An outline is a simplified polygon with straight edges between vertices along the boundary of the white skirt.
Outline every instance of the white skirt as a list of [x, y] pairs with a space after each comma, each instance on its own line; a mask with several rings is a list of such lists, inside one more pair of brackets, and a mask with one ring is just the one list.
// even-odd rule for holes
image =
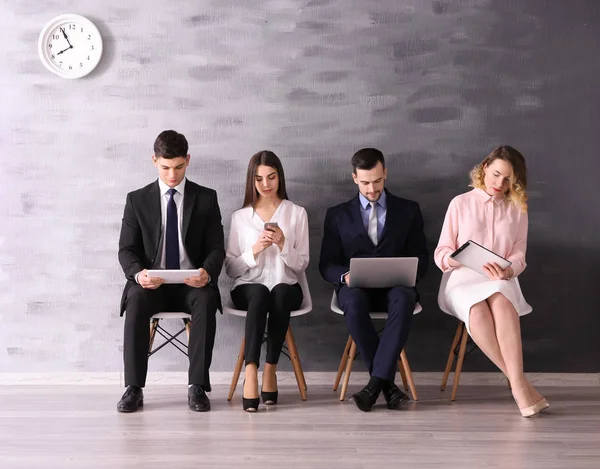
[[526, 301], [523, 295], [517, 277], [510, 280], [491, 280], [477, 272], [466, 267], [460, 267], [444, 274], [441, 285], [438, 299], [441, 309], [448, 314], [452, 315], [464, 322], [470, 334], [469, 319], [470, 311], [472, 306], [490, 297], [496, 293], [502, 293], [512, 304], [520, 317], [532, 312], [532, 308]]

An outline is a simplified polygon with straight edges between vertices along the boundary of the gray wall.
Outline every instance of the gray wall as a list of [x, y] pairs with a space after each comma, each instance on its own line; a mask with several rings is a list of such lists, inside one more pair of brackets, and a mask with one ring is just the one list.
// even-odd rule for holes
[[[522, 287], [535, 312], [522, 320], [526, 369], [536, 371], [598, 371], [600, 322], [596, 298], [600, 260], [597, 182], [600, 164], [596, 158], [600, 62], [594, 52], [600, 29], [597, 1], [360, 1], [355, 0], [271, 1], [62, 1], [4, 0], [0, 5], [3, 62], [0, 68], [0, 159], [0, 372], [120, 371], [123, 324], [117, 309], [124, 279], [115, 255], [125, 195], [157, 177], [150, 160], [155, 135], [170, 127], [187, 135], [191, 145], [190, 179], [218, 190], [226, 231], [231, 213], [241, 204], [245, 166], [256, 150], [272, 149], [283, 159], [291, 198], [309, 210], [312, 261], [308, 271], [315, 307], [311, 315], [293, 321], [304, 368], [311, 371], [335, 370], [347, 336], [343, 319], [327, 310], [331, 291], [316, 271], [325, 208], [351, 197], [356, 192], [350, 178], [349, 157], [360, 146], [378, 146], [388, 157], [390, 191], [421, 203], [431, 249], [435, 246], [447, 204], [453, 196], [467, 190], [467, 171], [499, 143], [509, 143], [524, 152], [530, 169], [530, 208], [529, 267], [522, 277]], [[104, 36], [105, 53], [99, 67], [88, 77], [70, 82], [48, 73], [37, 57], [37, 37], [46, 20], [72, 11], [92, 18]], [[420, 287], [424, 312], [418, 316], [407, 349], [414, 370], [442, 370], [456, 322], [437, 310], [436, 297], [440, 276], [434, 265]], [[232, 370], [241, 336], [242, 320], [219, 316], [214, 370]], [[185, 370], [185, 360], [173, 351], [153, 357], [150, 370]], [[468, 358], [466, 370], [489, 370], [492, 366], [478, 353]]]

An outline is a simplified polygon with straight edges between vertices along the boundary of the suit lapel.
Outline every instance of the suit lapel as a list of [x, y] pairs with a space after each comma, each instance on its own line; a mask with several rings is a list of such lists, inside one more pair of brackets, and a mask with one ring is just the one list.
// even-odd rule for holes
[[361, 236], [365, 237], [372, 245], [372, 242], [369, 237], [366, 229], [363, 223], [363, 220], [361, 215], [360, 206], [360, 200], [358, 194], [352, 202], [351, 208], [352, 212], [352, 218], [353, 216], [354, 223], [358, 225], [358, 232]]
[[187, 181], [186, 184], [184, 196], [183, 211], [182, 234], [182, 239], [185, 245], [186, 234], [188, 230], [195, 202], [196, 194], [192, 189], [191, 185], [189, 181]]
[[161, 214], [160, 187], [157, 180], [150, 188], [148, 200], [150, 219], [150, 226], [153, 227], [151, 232], [152, 234], [152, 240], [155, 247], [155, 252], [157, 251], [160, 239], [162, 226]]
[[389, 229], [388, 229], [391, 224], [395, 222], [395, 218], [396, 210], [395, 201], [392, 195], [385, 189], [386, 195], [386, 220], [382, 232], [380, 242], [384, 239]]

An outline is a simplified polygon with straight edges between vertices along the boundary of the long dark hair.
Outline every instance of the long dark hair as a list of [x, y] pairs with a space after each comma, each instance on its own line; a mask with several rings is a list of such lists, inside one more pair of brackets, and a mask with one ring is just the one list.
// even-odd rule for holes
[[266, 151], [261, 151], [252, 156], [249, 163], [247, 172], [245, 193], [243, 207], [251, 206], [254, 207], [258, 199], [259, 195], [255, 187], [255, 177], [258, 166], [263, 165], [275, 168], [278, 174], [279, 184], [277, 194], [279, 198], [283, 200], [288, 198], [286, 190], [285, 180], [283, 168], [280, 160], [274, 152], [264, 150]]

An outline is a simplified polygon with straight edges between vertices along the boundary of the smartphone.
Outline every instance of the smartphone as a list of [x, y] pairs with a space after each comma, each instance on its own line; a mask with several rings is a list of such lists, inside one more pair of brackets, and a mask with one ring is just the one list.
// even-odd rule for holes
[[264, 228], [265, 230], [276, 231], [272, 228], [277, 228], [278, 226], [279, 225], [275, 222], [268, 222], [264, 224]]

